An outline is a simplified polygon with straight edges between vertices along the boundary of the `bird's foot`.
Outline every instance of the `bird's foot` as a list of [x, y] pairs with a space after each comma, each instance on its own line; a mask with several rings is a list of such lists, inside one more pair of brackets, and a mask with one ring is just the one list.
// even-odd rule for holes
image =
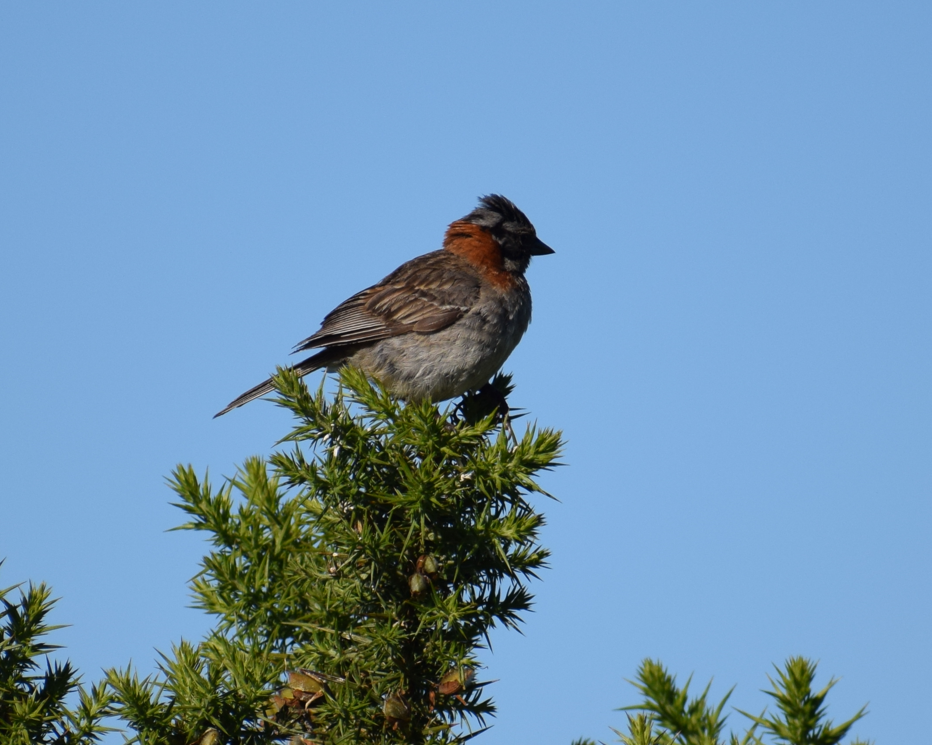
[[454, 422], [464, 421], [469, 424], [474, 424], [491, 415], [495, 414], [495, 421], [500, 423], [516, 443], [517, 439], [511, 425], [510, 420], [522, 415], [512, 410], [507, 401], [507, 396], [513, 388], [510, 382], [510, 377], [499, 374], [476, 391], [467, 392], [455, 406], [453, 414]]

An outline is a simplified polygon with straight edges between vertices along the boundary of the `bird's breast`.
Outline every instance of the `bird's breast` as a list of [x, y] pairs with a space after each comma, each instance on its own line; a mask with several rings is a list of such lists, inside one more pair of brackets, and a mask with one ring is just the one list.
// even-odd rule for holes
[[385, 339], [354, 354], [350, 361], [384, 384], [396, 395], [408, 400], [442, 401], [481, 387], [498, 371], [519, 342], [527, 328], [531, 317], [531, 300], [526, 281], [519, 277], [515, 290], [506, 293], [487, 285], [474, 305], [464, 316], [448, 327], [433, 333], [411, 333]]

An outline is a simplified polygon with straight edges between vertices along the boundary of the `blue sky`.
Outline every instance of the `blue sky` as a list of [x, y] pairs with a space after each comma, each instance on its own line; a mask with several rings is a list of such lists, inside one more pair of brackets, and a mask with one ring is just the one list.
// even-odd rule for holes
[[518, 386], [511, 402], [567, 435], [567, 465], [543, 480], [560, 503], [543, 502], [553, 557], [522, 635], [499, 632], [487, 661], [500, 714], [483, 743], [568, 742], [579, 735], [610, 740], [635, 692], [626, 683], [643, 657], [659, 658], [684, 680], [691, 673], [744, 710], [762, 709], [769, 666], [797, 653], [820, 660], [821, 681], [841, 677], [829, 706], [838, 720], [869, 702], [870, 713], [854, 731], [879, 743], [914, 741], [932, 693], [932, 349], [932, 6], [922, 2], [638, 3], [4, 3], [0, 8], [0, 380], [1, 584], [47, 580], [61, 599], [54, 621], [72, 624], [57, 637], [88, 680], [131, 659], [145, 671], [179, 637], [198, 639], [210, 620], [188, 607], [187, 583], [206, 547], [197, 535], [165, 531], [184, 520], [163, 480], [176, 463], [191, 463], [217, 481], [250, 454], [265, 454], [290, 425], [286, 412], [259, 402], [214, 421], [212, 414], [279, 364], [335, 304], [414, 256], [439, 247], [445, 225], [470, 211], [481, 193], [504, 193], [522, 207], [557, 254], [535, 260], [528, 274], [535, 301], [534, 322], [506, 366]]

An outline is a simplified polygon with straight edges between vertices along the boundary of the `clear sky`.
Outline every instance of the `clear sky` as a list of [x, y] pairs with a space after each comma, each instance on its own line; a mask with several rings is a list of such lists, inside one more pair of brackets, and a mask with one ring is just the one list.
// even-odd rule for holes
[[163, 480], [178, 461], [218, 480], [250, 454], [267, 454], [291, 424], [287, 413], [261, 401], [214, 421], [212, 413], [274, 369], [337, 303], [414, 256], [439, 247], [445, 225], [472, 210], [479, 195], [496, 192], [514, 199], [557, 253], [533, 261], [534, 322], [505, 367], [516, 376], [512, 403], [568, 437], [567, 466], [542, 482], [561, 502], [542, 501], [553, 567], [542, 576], [524, 634], [498, 633], [486, 661], [500, 713], [485, 745], [611, 738], [635, 692], [625, 681], [647, 655], [723, 695], [734, 684], [737, 707], [758, 712], [771, 665], [797, 653], [820, 660], [821, 682], [839, 676], [830, 709], [838, 720], [871, 703], [855, 733], [882, 743], [916, 741], [932, 692], [932, 9], [928, 2], [473, 2], [469, 3], [19, 2], [0, 3], [0, 430], [2, 587], [28, 579], [48, 581], [62, 599], [53, 620], [73, 624], [57, 637], [88, 680], [131, 659], [144, 671], [179, 637], [198, 639], [210, 620], [191, 608], [186, 585], [206, 547], [198, 535], [165, 531], [184, 520]]

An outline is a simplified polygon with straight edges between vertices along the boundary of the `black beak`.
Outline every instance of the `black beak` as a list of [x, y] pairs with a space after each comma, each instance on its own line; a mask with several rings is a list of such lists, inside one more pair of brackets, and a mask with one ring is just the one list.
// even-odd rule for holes
[[555, 253], [554, 250], [535, 236], [530, 252], [532, 256], [546, 255]]

